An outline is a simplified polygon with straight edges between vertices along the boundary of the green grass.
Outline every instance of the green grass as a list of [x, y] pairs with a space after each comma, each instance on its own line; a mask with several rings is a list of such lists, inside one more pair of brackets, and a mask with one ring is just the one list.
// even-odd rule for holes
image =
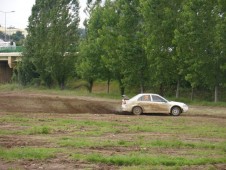
[[147, 120], [136, 121], [136, 124], [132, 125], [127, 128], [129, 132], [136, 133], [141, 132], [156, 133], [154, 132], [173, 134], [177, 133], [178, 134], [191, 134], [197, 137], [209, 137], [209, 136], [213, 137], [226, 138], [226, 128], [213, 122], [199, 122], [193, 121], [195, 122], [188, 123], [189, 120], [187, 118], [183, 118], [177, 119], [170, 117], [161, 117], [161, 119], [158, 118], [158, 117], [154, 117], [150, 120], [146, 121]]
[[36, 148], [30, 147], [20, 148], [16, 147], [16, 148], [7, 149], [0, 147], [0, 158], [7, 160], [15, 160], [22, 159], [31, 160], [29, 159], [36, 160], [43, 160], [51, 158], [53, 158], [58, 151], [59, 153], [59, 149], [49, 148]]
[[171, 139], [163, 140], [158, 139], [156, 140], [146, 140], [148, 139], [140, 140], [135, 140], [135, 139], [131, 141], [125, 140], [118, 140], [110, 139], [112, 140], [97, 138], [92, 138], [88, 137], [84, 138], [75, 138], [67, 137], [65, 138], [61, 138], [58, 143], [59, 144], [64, 147], [84, 148], [87, 147], [123, 147], [134, 147], [134, 148], [138, 147], [142, 149], [142, 148], [151, 149], [156, 148], [160, 148], [165, 149], [163, 148], [174, 149], [202, 149], [211, 150], [217, 150], [224, 153], [226, 149], [226, 142], [217, 142], [213, 143], [207, 142], [185, 142], [181, 140], [175, 140]]
[[23, 117], [22, 118], [19, 114], [17, 115], [5, 115], [0, 117], [0, 121], [1, 123], [5, 122], [12, 123], [23, 123], [31, 121], [31, 119]]
[[117, 127], [118, 124], [114, 122], [103, 121], [81, 120], [69, 119], [71, 120], [65, 119], [57, 118], [48, 123], [48, 125], [52, 127], [53, 131], [58, 131], [58, 130], [70, 132], [73, 132], [73, 134], [78, 135], [82, 137], [91, 136], [100, 136], [107, 133], [114, 133], [116, 132], [118, 128]]
[[207, 142], [185, 142], [178, 140], [173, 140], [167, 139], [169, 140], [154, 140], [150, 142], [150, 146], [162, 148], [183, 148], [200, 149], [211, 149], [209, 150], [219, 149], [223, 151], [225, 151], [226, 146], [226, 142], [213, 142], [215, 143]]
[[17, 131], [7, 130], [0, 130], [0, 135], [16, 135], [21, 134], [21, 131]]
[[126, 147], [135, 146], [137, 145], [136, 142], [132, 142], [124, 140], [111, 140], [98, 138], [73, 138], [69, 137], [67, 138], [61, 138], [58, 143], [61, 146], [65, 147], [82, 148], [93, 148], [112, 147], [122, 147], [120, 146]]
[[32, 127], [29, 131], [28, 134], [32, 135], [39, 134], [50, 134], [51, 132], [51, 128], [47, 126], [36, 126]]
[[[0, 146], [0, 158], [7, 160], [27, 159], [36, 160], [43, 160], [53, 158], [59, 151], [57, 148], [62, 148], [61, 152], [66, 155], [71, 155], [71, 159], [75, 160], [86, 161], [94, 164], [99, 163], [113, 165], [122, 167], [124, 166], [141, 167], [146, 166], [163, 167], [172, 167], [176, 168], [186, 166], [206, 165], [226, 163], [225, 157], [226, 151], [226, 138], [224, 134], [226, 132], [226, 128], [221, 125], [214, 122], [199, 122], [194, 119], [186, 118], [156, 117], [138, 117], [131, 116], [127, 117], [123, 116], [121, 122], [114, 118], [110, 121], [98, 120], [98, 116], [95, 120], [87, 120], [85, 115], [76, 120], [77, 115], [64, 115], [70, 117], [60, 118], [56, 117], [52, 114], [46, 114], [46, 118], [43, 117], [44, 114], [39, 115], [35, 114], [30, 115], [14, 113], [16, 114], [2, 115], [0, 118], [0, 122], [18, 128], [14, 133], [15, 134], [24, 136], [29, 135], [36, 138], [44, 139], [50, 143], [50, 148], [25, 147], [19, 148], [19, 147], [8, 149]], [[13, 135], [12, 131], [5, 129], [1, 129], [0, 134], [7, 135]], [[109, 149], [110, 154], [97, 152], [98, 149], [105, 150]], [[113, 151], [124, 148], [125, 152], [113, 152]], [[216, 139], [220, 141], [212, 142], [207, 139]], [[197, 140], [185, 140], [190, 138], [197, 138]], [[173, 151], [174, 154], [169, 154], [168, 151]], [[129, 136], [124, 136], [124, 134]], [[51, 147], [52, 145], [56, 147]]]
[[226, 162], [226, 158], [225, 157], [215, 158], [200, 158], [190, 159], [182, 157], [177, 157], [161, 155], [159, 156], [153, 156], [145, 154], [138, 154], [140, 153], [125, 155], [115, 155], [111, 156], [103, 155], [96, 153], [92, 153], [94, 154], [89, 154], [85, 155], [81, 154], [74, 154], [73, 157], [76, 160], [85, 160], [94, 163], [99, 163], [110, 164], [120, 166], [124, 166], [145, 165], [150, 165], [157, 166], [155, 165], [174, 166], [184, 166], [189, 165], [187, 166], [196, 165], [202, 165], [209, 164], [224, 163]]

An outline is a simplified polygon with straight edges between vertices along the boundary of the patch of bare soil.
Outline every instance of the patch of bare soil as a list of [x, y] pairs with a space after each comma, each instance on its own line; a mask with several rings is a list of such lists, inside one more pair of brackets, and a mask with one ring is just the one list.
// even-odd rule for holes
[[17, 93], [0, 93], [0, 106], [1, 112], [13, 112], [20, 113], [18, 112], [29, 113], [71, 113], [69, 114], [84, 113], [105, 114], [114, 113], [118, 111], [120, 107], [120, 102], [113, 101], [109, 100], [109, 101], [102, 100], [86, 97], [65, 97], [54, 95], [29, 94]]
[[39, 138], [38, 140], [37, 138], [30, 136], [24, 136], [8, 135], [3, 135], [5, 136], [0, 136], [0, 146], [8, 148], [17, 147], [34, 146], [41, 146], [43, 147], [46, 143], [47, 145], [48, 141], [44, 141], [44, 140]]

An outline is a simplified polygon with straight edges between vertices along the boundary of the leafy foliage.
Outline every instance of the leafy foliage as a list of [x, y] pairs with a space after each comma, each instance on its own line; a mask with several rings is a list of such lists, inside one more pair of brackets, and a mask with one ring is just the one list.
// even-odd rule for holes
[[66, 80], [76, 72], [76, 76], [89, 81], [89, 91], [92, 92], [93, 82], [99, 79], [108, 81], [108, 87], [112, 79], [118, 81], [121, 94], [132, 89], [142, 92], [153, 90], [163, 95], [169, 91], [173, 94], [176, 90], [176, 97], [179, 97], [180, 88], [191, 89], [191, 95], [193, 100], [194, 93], [194, 89], [202, 89], [213, 92], [213, 98], [216, 103], [219, 99], [219, 94], [221, 89], [225, 87], [226, 83], [226, 36], [225, 32], [226, 24], [226, 4], [224, 0], [211, 1], [205, 0], [174, 0], [170, 1], [164, 0], [160, 1], [156, 0], [118, 0], [114, 1], [88, 0], [87, 5], [86, 12], [89, 17], [85, 22], [85, 30], [83, 30], [82, 38], [78, 46], [78, 3], [74, 0], [61, 0], [53, 1], [38, 0], [32, 10], [32, 14], [29, 20], [28, 34], [26, 45], [25, 57], [21, 69], [21, 80], [28, 82], [32, 81], [34, 76], [50, 87], [53, 83], [57, 82], [63, 88]]
[[[72, 75], [73, 71], [76, 50], [78, 45], [79, 36], [78, 35], [78, 26], [79, 18], [78, 13], [79, 5], [77, 0], [60, 0], [54, 1], [50, 0], [46, 1], [42, 0], [38, 0], [32, 9], [32, 14], [29, 19], [28, 34], [27, 40], [25, 45], [26, 49], [24, 53], [24, 57], [23, 62], [27, 63], [26, 65], [34, 65], [34, 70], [39, 76], [40, 81], [44, 82], [49, 87], [56, 81], [63, 90], [66, 80]], [[21, 76], [24, 76], [25, 73], [22, 70]], [[23, 70], [23, 67], [19, 69]]]
[[[150, 88], [159, 89], [159, 93], [164, 94], [168, 88], [172, 88], [176, 89], [176, 96], [179, 97], [179, 90], [181, 86], [192, 89], [192, 94], [194, 88], [203, 88], [214, 91], [214, 100], [218, 102], [218, 91], [219, 87], [223, 87], [226, 81], [225, 76], [225, 34], [225, 2], [220, 0], [219, 1], [193, 0], [186, 1], [182, 0], [178, 1], [162, 1], [152, 0], [148, 1], [142, 0], [119, 0], [117, 1], [106, 1], [102, 7], [99, 3], [91, 3], [90, 18], [87, 23], [88, 32], [87, 39], [93, 39], [98, 48], [101, 52], [96, 56], [98, 61], [103, 64], [113, 78], [118, 79], [122, 95], [125, 87], [131, 88], [132, 87], [136, 88], [140, 85], [140, 91], [143, 92], [145, 87]], [[98, 26], [92, 29], [95, 22]], [[100, 79], [100, 76], [95, 77]]]

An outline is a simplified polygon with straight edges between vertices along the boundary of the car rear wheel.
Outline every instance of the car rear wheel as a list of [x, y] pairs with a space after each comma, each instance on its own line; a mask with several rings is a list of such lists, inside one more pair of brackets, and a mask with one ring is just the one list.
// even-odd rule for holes
[[174, 106], [171, 110], [171, 115], [174, 116], [179, 116], [182, 112], [180, 107], [175, 106], [175, 108]]
[[138, 115], [142, 114], [143, 111], [141, 107], [137, 106], [135, 106], [132, 111], [134, 115]]

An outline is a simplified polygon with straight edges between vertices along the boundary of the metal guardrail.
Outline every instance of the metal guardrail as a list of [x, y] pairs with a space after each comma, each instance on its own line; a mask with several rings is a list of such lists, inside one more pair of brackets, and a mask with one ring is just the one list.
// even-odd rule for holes
[[5, 53], [10, 52], [8, 53], [13, 52], [22, 52], [24, 48], [23, 46], [18, 46], [14, 47], [0, 47], [0, 53]]

